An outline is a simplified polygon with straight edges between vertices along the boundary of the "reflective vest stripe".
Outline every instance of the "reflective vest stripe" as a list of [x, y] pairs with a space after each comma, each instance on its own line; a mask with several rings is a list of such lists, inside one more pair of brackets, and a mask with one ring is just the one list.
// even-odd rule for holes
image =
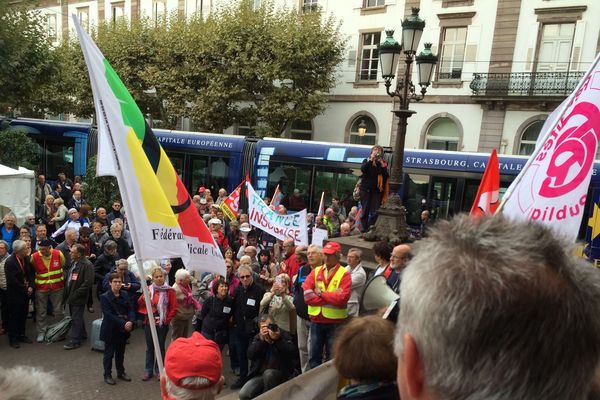
[[[341, 308], [328, 304], [324, 304], [321, 306], [314, 306], [308, 305], [308, 315], [317, 316], [321, 313], [325, 318], [332, 319], [346, 319], [348, 315], [347, 308], [345, 307]], [[321, 266], [314, 269], [315, 285], [323, 292], [335, 292], [339, 287], [339, 285], [346, 271], [343, 267], [339, 266], [335, 275], [331, 278], [327, 288], [322, 280], [318, 280], [318, 277], [323, 267]]]
[[48, 276], [55, 275], [61, 275], [62, 277], [63, 271], [62, 267], [61, 269], [52, 271], [45, 273], [40, 274], [36, 274], [36, 277], [43, 278], [50, 277]]
[[35, 279], [35, 283], [38, 284], [42, 285], [43, 284], [50, 284], [60, 282], [64, 281], [63, 280], [62, 276], [61, 278], [49, 279], [45, 280]]

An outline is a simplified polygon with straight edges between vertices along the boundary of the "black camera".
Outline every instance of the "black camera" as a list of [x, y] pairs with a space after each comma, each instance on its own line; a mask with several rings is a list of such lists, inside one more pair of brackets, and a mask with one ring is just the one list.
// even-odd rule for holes
[[272, 331], [275, 332], [277, 332], [279, 330], [278, 325], [274, 323], [269, 323], [271, 324], [268, 324], [267, 328]]

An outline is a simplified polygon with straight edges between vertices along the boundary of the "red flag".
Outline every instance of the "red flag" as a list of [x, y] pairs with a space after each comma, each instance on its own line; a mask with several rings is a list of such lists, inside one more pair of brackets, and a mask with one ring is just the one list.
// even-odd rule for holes
[[238, 216], [240, 195], [242, 185], [246, 182], [241, 182], [238, 186], [228, 197], [224, 199], [220, 206], [220, 208], [223, 212], [229, 219], [231, 221], [236, 220]]
[[499, 205], [499, 195], [500, 179], [499, 166], [496, 149], [493, 149], [489, 159], [473, 205], [470, 211], [470, 215], [476, 216], [489, 215], [493, 215], [498, 207]]

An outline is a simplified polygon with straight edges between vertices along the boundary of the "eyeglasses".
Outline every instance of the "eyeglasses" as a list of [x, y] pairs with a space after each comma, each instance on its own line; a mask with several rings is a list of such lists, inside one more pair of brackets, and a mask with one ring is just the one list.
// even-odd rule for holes
[[250, 279], [251, 275], [240, 275], [239, 278], [242, 279]]

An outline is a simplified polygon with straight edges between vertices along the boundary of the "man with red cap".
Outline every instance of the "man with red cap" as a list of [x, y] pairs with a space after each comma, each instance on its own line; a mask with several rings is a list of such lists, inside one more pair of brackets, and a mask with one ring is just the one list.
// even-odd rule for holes
[[179, 338], [169, 346], [165, 356], [164, 374], [161, 374], [161, 395], [164, 400], [197, 399], [207, 400], [214, 399], [222, 390], [224, 383], [224, 378], [222, 374], [222, 368], [221, 353], [218, 346], [215, 342], [205, 339], [199, 332], [194, 332], [190, 338]]
[[[303, 285], [305, 303], [308, 305], [308, 313], [311, 321], [310, 330], [309, 369], [314, 368], [332, 358], [333, 341], [336, 330], [348, 317], [347, 305], [351, 294], [352, 279], [350, 274], [345, 268], [340, 266], [341, 247], [339, 243], [328, 242], [323, 249], [325, 264], [317, 267], [310, 272]], [[322, 359], [325, 349], [325, 360]]]

